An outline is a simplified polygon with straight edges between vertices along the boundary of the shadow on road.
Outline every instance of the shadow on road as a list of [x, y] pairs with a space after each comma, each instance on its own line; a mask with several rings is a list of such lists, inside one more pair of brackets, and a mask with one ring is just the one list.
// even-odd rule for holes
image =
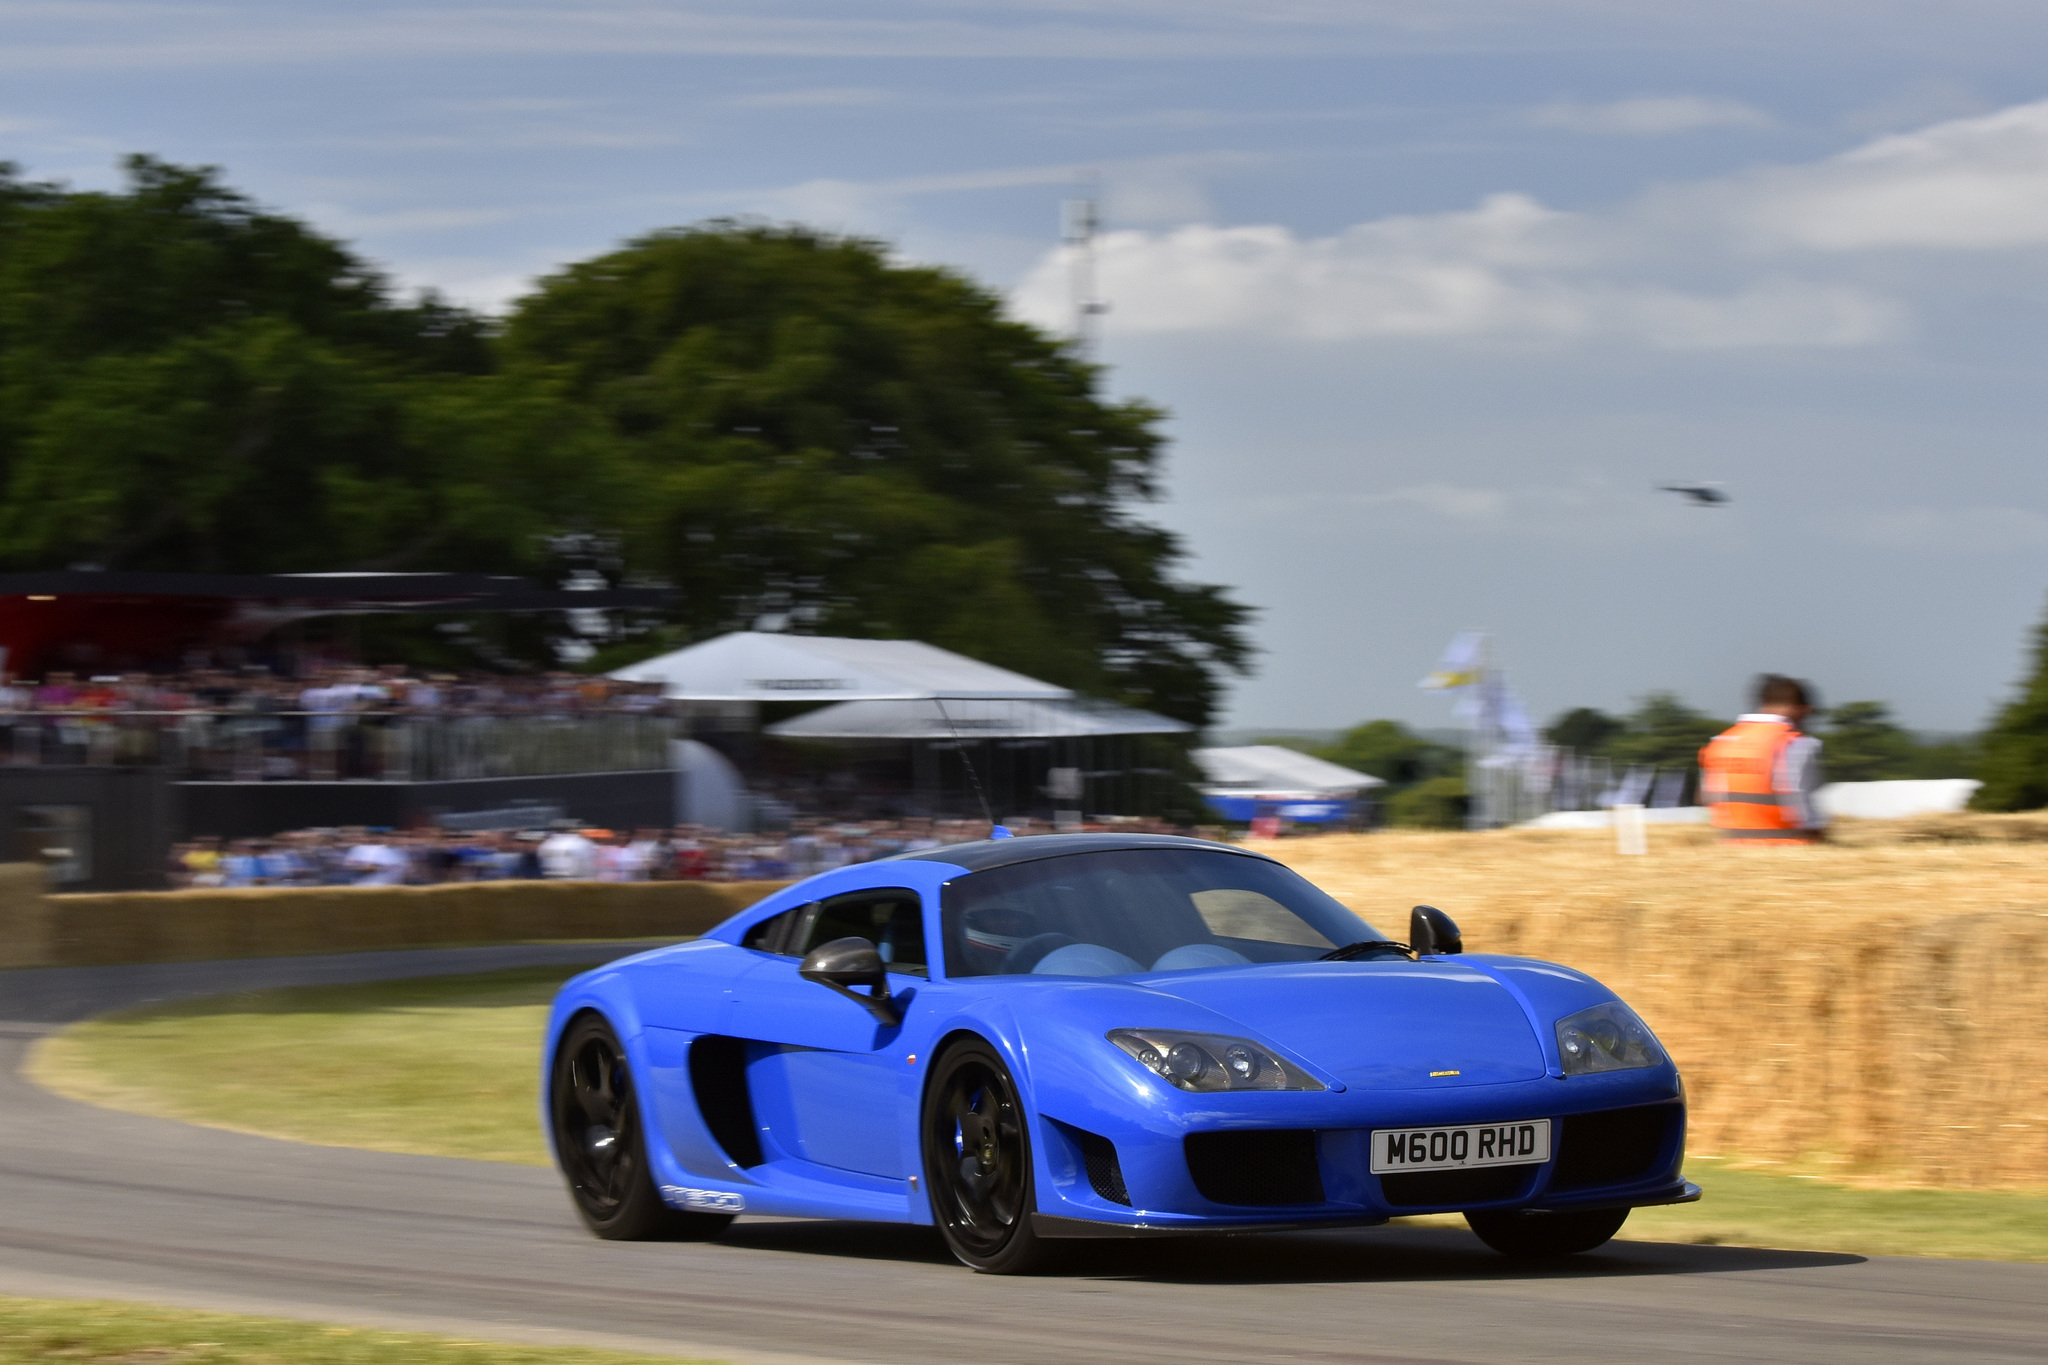
[[733, 1224], [716, 1239], [719, 1245], [800, 1254], [836, 1256], [883, 1262], [956, 1264], [934, 1228], [848, 1221], [794, 1220], [744, 1221]]
[[1503, 1279], [1576, 1279], [1775, 1270], [1859, 1264], [1867, 1258], [1858, 1255], [1616, 1240], [1588, 1254], [1542, 1262], [1515, 1261], [1492, 1252], [1467, 1231], [1450, 1228], [1391, 1228], [1147, 1243], [1103, 1261], [1104, 1245], [1090, 1245], [1076, 1271], [1167, 1283], [1261, 1284]]
[[[1541, 1263], [1512, 1261], [1489, 1250], [1467, 1231], [1450, 1228], [1386, 1228], [1269, 1235], [1075, 1243], [1063, 1275], [1186, 1284], [1267, 1284], [1499, 1279], [1573, 1279], [1766, 1271], [1854, 1265], [1867, 1259], [1857, 1255], [1670, 1243], [1616, 1241], [1585, 1255]], [[718, 1239], [724, 1245], [766, 1251], [905, 1263], [951, 1264], [952, 1259], [934, 1231], [924, 1228], [849, 1222], [792, 1220], [736, 1223]]]

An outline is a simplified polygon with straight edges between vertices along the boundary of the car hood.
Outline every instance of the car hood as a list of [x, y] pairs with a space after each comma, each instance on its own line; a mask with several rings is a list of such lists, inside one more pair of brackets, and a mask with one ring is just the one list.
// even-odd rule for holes
[[1142, 983], [1149, 989], [1217, 1011], [1349, 1085], [1384, 1088], [1505, 1083], [1533, 1079], [1545, 1073], [1544, 1055], [1528, 1018], [1516, 1000], [1492, 977], [1464, 966], [1441, 962], [1310, 963], [1150, 976]]

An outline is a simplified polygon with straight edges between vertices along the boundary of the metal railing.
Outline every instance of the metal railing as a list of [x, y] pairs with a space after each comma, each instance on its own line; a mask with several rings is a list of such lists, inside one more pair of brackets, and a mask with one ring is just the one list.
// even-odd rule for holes
[[164, 767], [175, 780], [222, 781], [306, 780], [422, 781], [658, 769], [671, 767], [669, 740], [684, 736], [684, 722], [659, 714], [607, 713], [566, 716], [453, 713], [180, 710], [0, 712], [0, 763]]

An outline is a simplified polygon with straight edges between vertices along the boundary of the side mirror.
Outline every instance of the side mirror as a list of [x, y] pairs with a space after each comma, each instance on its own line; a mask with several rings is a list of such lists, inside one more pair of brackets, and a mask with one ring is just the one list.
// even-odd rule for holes
[[[812, 950], [799, 965], [799, 975], [847, 997], [869, 1011], [883, 1025], [893, 1027], [902, 1022], [901, 1010], [889, 992], [885, 968], [875, 944], [864, 938], [848, 937], [828, 942]], [[863, 985], [868, 986], [871, 992], [863, 996], [850, 988]]]
[[1409, 935], [1409, 944], [1419, 956], [1460, 954], [1463, 950], [1462, 935], [1456, 923], [1444, 912], [1432, 906], [1420, 905], [1412, 908]]

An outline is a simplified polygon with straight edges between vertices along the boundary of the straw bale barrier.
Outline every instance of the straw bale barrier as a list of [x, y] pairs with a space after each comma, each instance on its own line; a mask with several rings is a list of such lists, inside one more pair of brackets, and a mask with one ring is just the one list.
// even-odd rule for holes
[[1689, 1090], [1692, 1152], [1878, 1183], [1973, 1189], [2048, 1185], [2048, 841], [2048, 820], [1943, 816], [1933, 822], [1865, 822], [1826, 847], [1747, 849], [1718, 846], [1704, 828], [1652, 827], [1650, 857], [1618, 857], [1608, 833], [1515, 830], [1482, 834], [1399, 832], [1293, 840], [1261, 845], [1331, 891], [1385, 932], [1404, 937], [1411, 904], [1434, 903], [1459, 921], [1469, 951], [1523, 954], [1559, 961], [1598, 976], [1637, 1008], [1677, 1058]]
[[35, 863], [0, 863], [0, 968], [39, 966], [49, 963], [50, 933], [49, 916], [45, 887], [46, 874], [43, 865]]
[[785, 883], [507, 881], [411, 887], [376, 887], [215, 889], [47, 896], [12, 875], [20, 869], [40, 876], [40, 868], [0, 867], [0, 966], [93, 965], [309, 954], [564, 939], [602, 940], [681, 937], [700, 933]]

